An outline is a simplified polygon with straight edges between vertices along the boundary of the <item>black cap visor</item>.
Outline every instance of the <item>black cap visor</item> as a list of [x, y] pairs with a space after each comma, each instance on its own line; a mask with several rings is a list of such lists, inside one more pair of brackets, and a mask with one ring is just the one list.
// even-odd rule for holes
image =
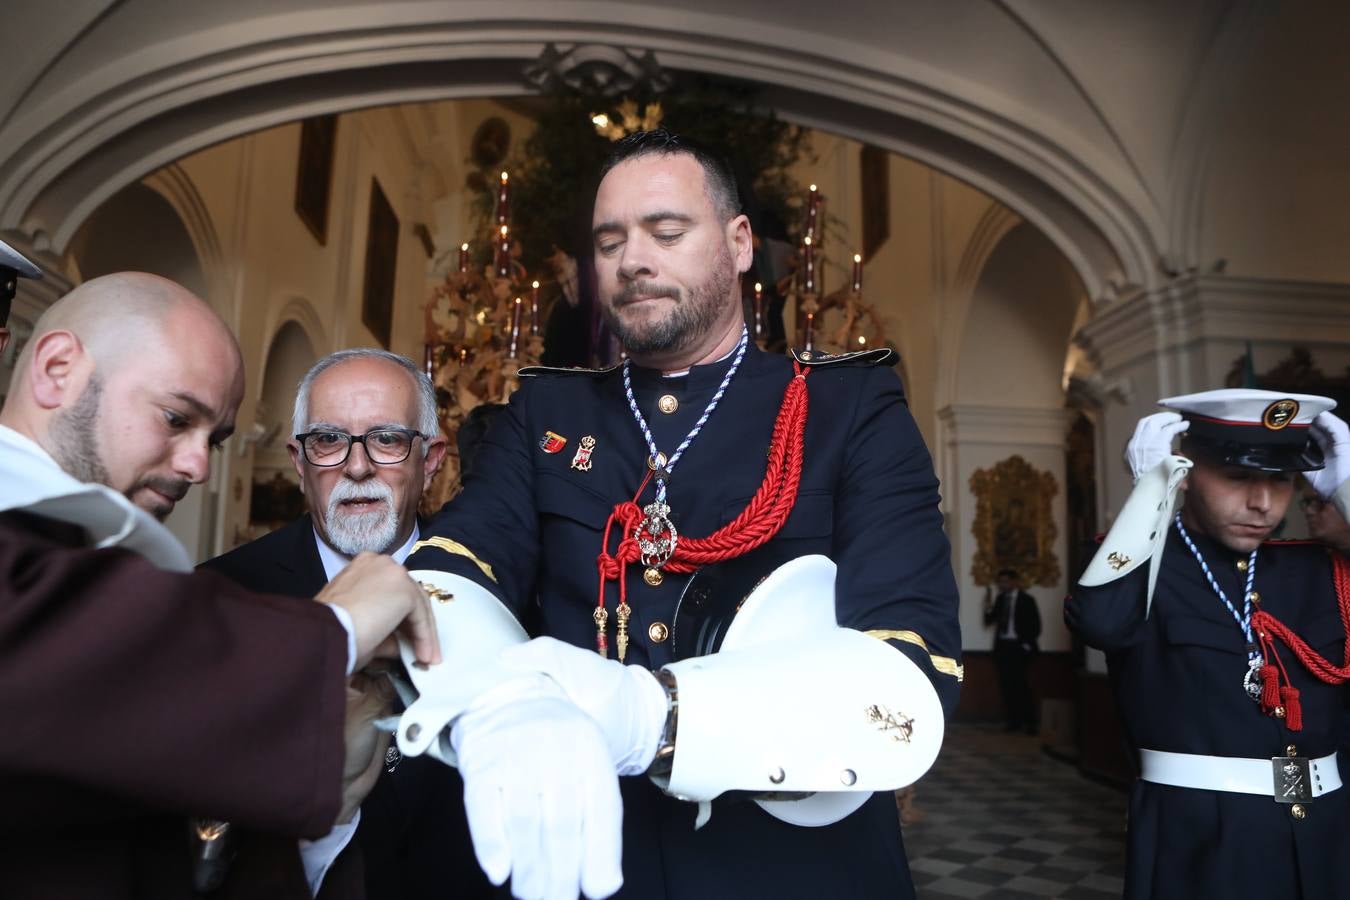
[[1183, 443], [1182, 451], [1187, 455], [1214, 465], [1247, 468], [1267, 472], [1303, 472], [1319, 470], [1325, 466], [1324, 455], [1319, 445], [1310, 439], [1302, 446], [1271, 444], [1256, 445], [1227, 442], [1217, 442], [1189, 437]]

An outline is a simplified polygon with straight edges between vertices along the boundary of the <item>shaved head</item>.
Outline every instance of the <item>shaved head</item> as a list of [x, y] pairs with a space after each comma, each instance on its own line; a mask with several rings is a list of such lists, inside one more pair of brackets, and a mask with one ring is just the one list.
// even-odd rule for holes
[[81, 284], [52, 305], [36, 322], [33, 333], [15, 369], [20, 374], [31, 349], [44, 334], [59, 330], [73, 332], [100, 367], [113, 366], [129, 351], [136, 352], [139, 345], [150, 335], [161, 335], [183, 325], [227, 341], [238, 357], [238, 348], [230, 329], [208, 304], [177, 283], [149, 273], [125, 272], [102, 276]]
[[56, 302], [39, 319], [17, 363], [11, 391], [0, 414], [0, 422], [37, 442], [68, 474], [80, 480], [108, 485], [156, 516], [165, 517], [190, 486], [210, 476], [210, 450], [233, 431], [235, 413], [243, 395], [243, 366], [238, 344], [225, 322], [202, 300], [172, 281], [145, 273], [120, 273], [89, 280]]

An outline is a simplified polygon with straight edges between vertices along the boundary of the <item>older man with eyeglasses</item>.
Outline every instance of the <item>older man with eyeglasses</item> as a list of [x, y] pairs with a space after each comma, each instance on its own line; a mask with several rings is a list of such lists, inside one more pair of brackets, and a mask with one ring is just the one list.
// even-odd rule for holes
[[[360, 348], [335, 352], [318, 361], [298, 384], [289, 450], [311, 514], [204, 564], [255, 590], [309, 598], [361, 552], [381, 553], [401, 563], [419, 538], [416, 508], [444, 458], [447, 442], [440, 430], [433, 385], [412, 360], [380, 349]], [[473, 859], [462, 805], [462, 786], [456, 773], [430, 759], [400, 759], [395, 748], [386, 755], [386, 771], [377, 781], [355, 782], [344, 797], [342, 823], [326, 839], [328, 852], [306, 851], [306, 875], [319, 898], [361, 896], [372, 898], [427, 895], [453, 883], [461, 897], [486, 896], [489, 886]]]
[[1314, 540], [1322, 542], [1344, 554], [1350, 554], [1350, 525], [1332, 502], [1323, 499], [1309, 486], [1300, 500], [1300, 505], [1305, 516], [1309, 537]]

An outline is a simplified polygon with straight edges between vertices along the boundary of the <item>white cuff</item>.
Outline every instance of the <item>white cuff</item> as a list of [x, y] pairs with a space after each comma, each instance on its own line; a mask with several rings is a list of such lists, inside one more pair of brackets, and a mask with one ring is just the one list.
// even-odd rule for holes
[[337, 858], [350, 842], [360, 822], [360, 812], [359, 808], [350, 823], [335, 825], [328, 834], [314, 841], [303, 840], [299, 841], [299, 849], [307, 883], [310, 889], [311, 896], [317, 896], [327, 872]]
[[354, 622], [349, 612], [344, 608], [336, 604], [326, 604], [337, 618], [347, 634], [347, 648], [348, 652], [346, 673], [349, 677], [353, 673], [357, 655], [357, 648]]

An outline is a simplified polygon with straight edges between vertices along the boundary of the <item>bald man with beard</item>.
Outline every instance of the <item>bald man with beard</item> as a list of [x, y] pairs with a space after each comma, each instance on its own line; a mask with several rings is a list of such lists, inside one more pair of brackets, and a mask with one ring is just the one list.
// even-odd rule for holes
[[[5, 897], [174, 898], [190, 896], [197, 875], [189, 837], [219, 819], [289, 839], [323, 836], [344, 813], [346, 788], [378, 774], [379, 754], [369, 725], [380, 705], [348, 697], [347, 675], [390, 650], [392, 632], [404, 629], [424, 663], [440, 660], [425, 595], [396, 563], [375, 554], [361, 555], [310, 604], [246, 591], [211, 573], [193, 574], [185, 550], [160, 523], [191, 486], [209, 478], [212, 452], [231, 432], [244, 387], [240, 351], [229, 329], [204, 302], [172, 282], [151, 275], [126, 273], [91, 280], [61, 299], [42, 316], [22, 353], [0, 419], [0, 708], [5, 712], [5, 740], [0, 742], [0, 880]], [[289, 871], [261, 870], [240, 896], [309, 897], [311, 882], [297, 861]]]

